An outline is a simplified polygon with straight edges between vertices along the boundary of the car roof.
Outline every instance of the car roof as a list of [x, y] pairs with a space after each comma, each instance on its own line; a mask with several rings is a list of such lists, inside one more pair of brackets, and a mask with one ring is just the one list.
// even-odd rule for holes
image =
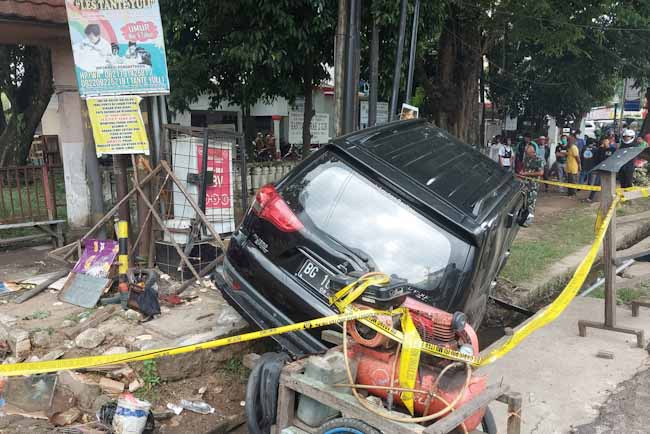
[[474, 231], [510, 191], [521, 189], [512, 174], [499, 168], [498, 164], [483, 154], [457, 139], [444, 130], [434, 126], [423, 120], [393, 122], [346, 135], [333, 141], [332, 145], [366, 165], [393, 183], [405, 188], [433, 209], [458, 223], [462, 221], [466, 229]]

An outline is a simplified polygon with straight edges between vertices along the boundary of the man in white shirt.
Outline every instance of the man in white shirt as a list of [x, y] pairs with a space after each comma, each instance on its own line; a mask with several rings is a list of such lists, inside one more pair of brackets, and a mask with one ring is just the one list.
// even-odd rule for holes
[[506, 143], [501, 145], [498, 152], [499, 160], [499, 166], [504, 169], [508, 171], [513, 171], [515, 156], [511, 144], [511, 139], [507, 138]]

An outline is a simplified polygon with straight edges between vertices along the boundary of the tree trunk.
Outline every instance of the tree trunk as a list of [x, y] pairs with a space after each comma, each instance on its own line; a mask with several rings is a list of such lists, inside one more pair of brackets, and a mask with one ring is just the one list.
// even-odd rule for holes
[[477, 143], [479, 136], [477, 117], [479, 106], [478, 102], [479, 91], [478, 87], [479, 79], [480, 63], [482, 59], [481, 34], [479, 22], [479, 16], [469, 9], [462, 10], [457, 6], [452, 4], [439, 40], [438, 61], [438, 66], [434, 84], [434, 99], [438, 103], [434, 105], [433, 118], [437, 125], [447, 130], [453, 135], [464, 141], [471, 143]]
[[12, 114], [7, 126], [0, 137], [0, 166], [3, 167], [10, 164], [19, 165], [26, 164], [34, 134], [53, 93], [51, 61], [49, 49], [42, 47], [25, 47], [25, 59], [23, 63], [24, 73], [20, 86], [14, 93], [16, 97], [12, 101]]
[[7, 125], [6, 120], [3, 103], [2, 104], [2, 99], [0, 96], [0, 135], [3, 133]]
[[242, 111], [244, 131], [243, 132], [244, 136], [244, 140], [246, 152], [248, 156], [247, 159], [249, 161], [255, 161], [256, 157], [256, 150], [254, 144], [253, 144], [256, 132], [255, 129], [255, 123], [250, 113], [250, 106], [242, 103]]
[[646, 116], [644, 119], [641, 129], [641, 135], [644, 136], [649, 133], [650, 133], [650, 115], [647, 113], [650, 112], [650, 87], [649, 87], [647, 88], [646, 89], [645, 96], [645, 100]]
[[302, 158], [305, 159], [310, 155], [311, 149], [311, 134], [310, 125], [314, 114], [313, 105], [313, 91], [312, 87], [313, 77], [313, 64], [310, 58], [306, 58], [304, 65], [303, 85], [304, 101], [304, 115], [302, 131], [303, 144], [302, 149]]

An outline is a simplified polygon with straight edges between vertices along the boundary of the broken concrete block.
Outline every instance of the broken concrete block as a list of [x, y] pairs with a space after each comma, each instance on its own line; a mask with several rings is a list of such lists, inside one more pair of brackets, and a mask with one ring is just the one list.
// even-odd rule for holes
[[70, 389], [76, 398], [78, 407], [85, 411], [92, 411], [94, 400], [101, 394], [101, 390], [98, 384], [82, 374], [70, 371], [60, 371], [58, 374], [58, 380], [57, 387], [64, 386]]
[[51, 423], [56, 426], [64, 426], [69, 425], [73, 423], [81, 416], [82, 412], [78, 408], [74, 407], [66, 411], [57, 414], [53, 416], [50, 420]]
[[95, 328], [90, 328], [80, 333], [75, 339], [75, 345], [81, 348], [92, 349], [97, 347], [104, 341], [105, 337], [104, 333]]
[[55, 350], [46, 354], [41, 360], [44, 361], [48, 361], [55, 360], [63, 356], [66, 353], [62, 350]]
[[114, 379], [123, 379], [129, 382], [133, 381], [136, 377], [136, 373], [131, 367], [126, 366], [119, 369], [113, 371], [109, 373], [110, 377]]
[[131, 382], [128, 387], [129, 392], [133, 393], [142, 387], [142, 385], [139, 380], [136, 379]]
[[134, 310], [130, 309], [129, 310], [123, 311], [122, 311], [120, 315], [124, 317], [126, 319], [130, 321], [138, 321], [142, 319], [142, 315], [138, 312]]
[[45, 330], [40, 330], [33, 333], [31, 339], [32, 345], [35, 347], [39, 347], [44, 348], [49, 346], [51, 340], [51, 336], [49, 331]]
[[28, 357], [31, 350], [31, 343], [28, 332], [24, 330], [20, 329], [14, 329], [9, 332], [9, 337], [8, 342], [11, 349], [14, 355], [17, 360], [23, 360]]
[[122, 346], [113, 346], [115, 347], [111, 347], [102, 353], [104, 354], [102, 355], [107, 355], [124, 354], [128, 352], [127, 348]]
[[102, 378], [99, 383], [101, 390], [105, 393], [111, 395], [118, 395], [124, 391], [125, 385], [121, 382], [117, 381], [107, 378]]

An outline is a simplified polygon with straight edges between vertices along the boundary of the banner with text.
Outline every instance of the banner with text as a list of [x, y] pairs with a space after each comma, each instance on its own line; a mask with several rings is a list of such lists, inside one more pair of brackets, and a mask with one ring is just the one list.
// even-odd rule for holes
[[130, 94], [169, 94], [169, 83], [163, 34], [158, 0], [65, 0], [79, 92], [82, 97]]
[[116, 97], [87, 98], [88, 111], [96, 147], [96, 152], [98, 156], [105, 154], [130, 154], [137, 153], [149, 155], [149, 144], [139, 104], [142, 98], [135, 96], [120, 96]]
[[[312, 118], [310, 126], [311, 140], [311, 144], [326, 144], [329, 140], [329, 114], [317, 113]], [[289, 114], [289, 143], [294, 144], [303, 144], [302, 135], [304, 116], [304, 112], [293, 110]]]

